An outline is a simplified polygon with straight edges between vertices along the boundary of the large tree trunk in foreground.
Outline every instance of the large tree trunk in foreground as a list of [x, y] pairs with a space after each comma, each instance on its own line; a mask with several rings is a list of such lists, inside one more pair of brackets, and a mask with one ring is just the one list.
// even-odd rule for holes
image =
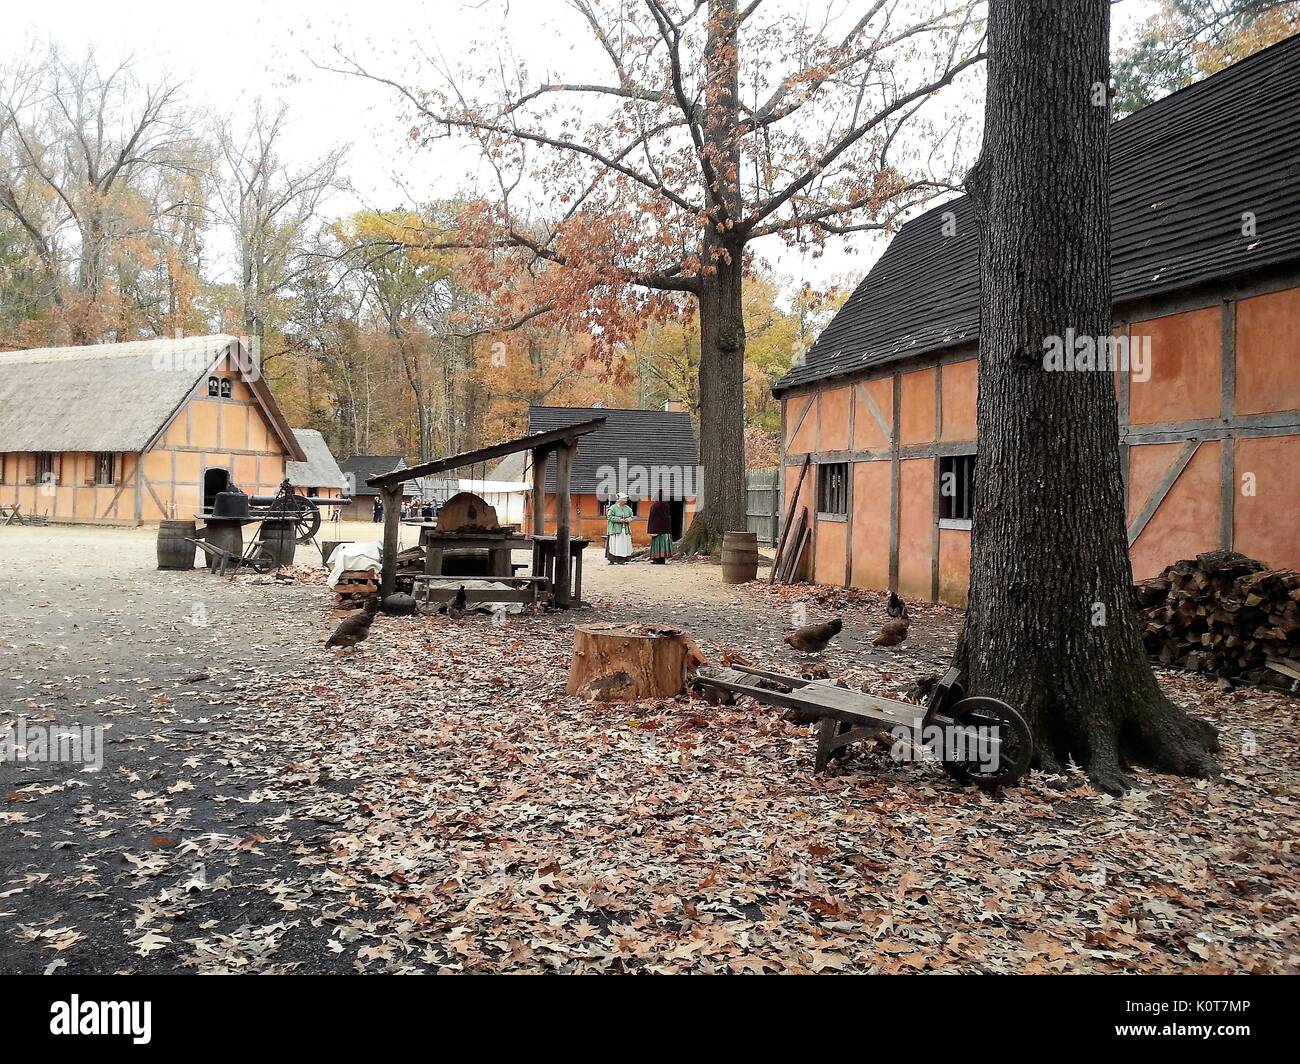
[[741, 248], [736, 247], [729, 261], [719, 261], [717, 274], [704, 277], [699, 305], [701, 352], [699, 375], [700, 393], [700, 455], [705, 477], [703, 506], [678, 548], [683, 553], [717, 553], [724, 532], [745, 530], [744, 383], [745, 337], [741, 302], [742, 288]]
[[744, 373], [745, 339], [742, 304], [744, 238], [736, 227], [742, 216], [740, 176], [737, 28], [739, 24], [736, 0], [709, 0], [708, 44], [706, 48], [705, 115], [700, 133], [711, 172], [708, 186], [709, 220], [703, 236], [698, 296], [701, 351], [699, 368], [701, 461], [706, 477], [704, 505], [679, 546], [680, 553], [718, 553], [724, 532], [746, 530], [744, 435]]
[[1104, 371], [1048, 371], [1044, 365], [1045, 339], [1067, 335], [1106, 339], [1111, 328], [1107, 183], [1108, 108], [1093, 87], [1108, 83], [1108, 0], [992, 0], [990, 5], [988, 89], [984, 151], [967, 181], [980, 219], [981, 318], [976, 489], [969, 609], [960, 651], [971, 692], [1001, 697], [1021, 710], [1033, 729], [1040, 768], [1054, 772], [1073, 759], [1101, 789], [1117, 794], [1132, 785], [1123, 768], [1136, 763], [1183, 775], [1210, 776], [1217, 770], [1209, 751], [1218, 749], [1213, 727], [1174, 708], [1157, 685], [1137, 632], [1126, 538], [1114, 375]]

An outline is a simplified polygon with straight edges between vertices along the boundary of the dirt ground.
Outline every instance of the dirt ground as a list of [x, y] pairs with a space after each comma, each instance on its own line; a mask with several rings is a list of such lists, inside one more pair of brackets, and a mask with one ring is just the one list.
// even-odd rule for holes
[[[589, 556], [583, 611], [505, 619], [381, 618], [356, 654], [337, 657], [322, 646], [336, 622], [320, 569], [299, 568], [293, 580], [156, 571], [153, 530], [0, 528], [0, 729], [103, 727], [102, 767], [36, 759], [0, 761], [0, 969], [7, 972], [696, 971], [1293, 971], [1300, 967], [1300, 887], [1295, 848], [1298, 783], [1294, 699], [1251, 691], [1221, 692], [1199, 678], [1163, 673], [1170, 695], [1221, 727], [1224, 777], [1213, 783], [1144, 776], [1144, 790], [1120, 800], [1040, 775], [997, 797], [957, 787], [933, 764], [899, 763], [880, 750], [860, 750], [828, 774], [814, 777], [809, 732], [746, 700], [724, 708], [685, 698], [627, 706], [591, 705], [563, 694], [573, 625], [596, 619], [646, 619], [685, 626], [714, 659], [729, 650], [786, 672], [801, 666], [780, 640], [795, 620], [843, 616], [845, 631], [825, 655], [830, 674], [879, 693], [897, 693], [947, 660], [960, 613], [917, 603], [909, 641], [894, 651], [869, 645], [884, 616], [881, 595], [824, 588], [727, 587], [711, 563], [609, 566]], [[374, 526], [343, 527], [341, 539], [365, 536]]]

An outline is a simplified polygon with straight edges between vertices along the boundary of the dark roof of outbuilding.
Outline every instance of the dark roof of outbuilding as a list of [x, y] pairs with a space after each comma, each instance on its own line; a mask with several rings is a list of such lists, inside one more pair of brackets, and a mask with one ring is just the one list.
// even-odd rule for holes
[[[627, 466], [695, 468], [698, 464], [698, 454], [689, 414], [683, 411], [534, 406], [529, 408], [529, 433], [552, 430], [603, 416], [607, 418], [605, 426], [580, 439], [571, 474], [570, 488], [573, 493], [594, 493], [602, 484], [605, 468], [617, 470], [620, 459], [626, 459]], [[555, 491], [556, 462], [553, 456], [547, 463], [546, 491]]]
[[340, 463], [340, 469], [348, 480], [351, 496], [371, 496], [380, 494], [380, 489], [368, 485], [367, 481], [371, 478], [401, 468], [406, 468], [407, 464], [403, 456], [399, 455], [378, 456], [354, 455]]
[[[1118, 305], [1300, 260], [1300, 36], [1292, 37], [1116, 122], [1111, 134], [1110, 181], [1113, 298]], [[777, 383], [776, 392], [979, 339], [978, 233], [972, 205], [963, 197], [942, 203], [904, 225], [879, 260], [811, 347], [804, 360]], [[1243, 236], [1243, 213], [1254, 213], [1256, 236]], [[955, 236], [945, 236], [944, 213], [954, 214]]]

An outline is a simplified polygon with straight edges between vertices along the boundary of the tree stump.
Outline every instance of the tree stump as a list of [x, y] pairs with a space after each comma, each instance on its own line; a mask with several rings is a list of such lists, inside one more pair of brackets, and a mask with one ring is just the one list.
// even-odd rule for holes
[[575, 629], [573, 654], [566, 692], [594, 701], [632, 701], [640, 699], [677, 697], [684, 691], [689, 667], [704, 660], [695, 642], [681, 629], [655, 625], [630, 625], [596, 624]]

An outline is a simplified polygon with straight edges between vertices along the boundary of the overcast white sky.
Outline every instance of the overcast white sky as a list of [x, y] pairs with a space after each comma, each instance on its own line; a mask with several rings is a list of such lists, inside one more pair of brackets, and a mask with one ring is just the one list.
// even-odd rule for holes
[[[426, 4], [410, 0], [227, 0], [219, 5], [178, 3], [174, 0], [131, 0], [116, 4], [95, 0], [46, 0], [40, 5], [24, 5], [24, 19], [8, 19], [0, 54], [25, 48], [32, 37], [53, 40], [75, 53], [93, 45], [105, 62], [131, 54], [144, 81], [166, 72], [185, 80], [191, 101], [220, 115], [237, 115], [256, 96], [287, 101], [293, 121], [289, 152], [305, 160], [341, 142], [351, 145], [348, 173], [356, 191], [355, 201], [339, 200], [329, 206], [332, 213], [365, 203], [383, 208], [455, 193], [467, 185], [478, 157], [469, 151], [453, 153], [442, 147], [412, 155], [394, 124], [394, 97], [371, 83], [315, 70], [308, 56], [324, 57], [333, 39], [385, 63], [400, 79], [418, 41], [426, 50], [457, 58], [496, 24], [507, 5], [501, 0], [435, 0]], [[509, 34], [537, 71], [553, 63], [570, 70], [581, 58], [587, 42], [560, 29], [572, 25], [563, 0], [514, 0], [509, 5]], [[819, 282], [849, 271], [863, 272], [880, 252], [879, 243], [850, 257], [834, 249], [816, 261], [778, 254], [779, 270]], [[1154, 0], [1126, 0], [1114, 9], [1115, 32], [1120, 36], [1155, 6]]]

